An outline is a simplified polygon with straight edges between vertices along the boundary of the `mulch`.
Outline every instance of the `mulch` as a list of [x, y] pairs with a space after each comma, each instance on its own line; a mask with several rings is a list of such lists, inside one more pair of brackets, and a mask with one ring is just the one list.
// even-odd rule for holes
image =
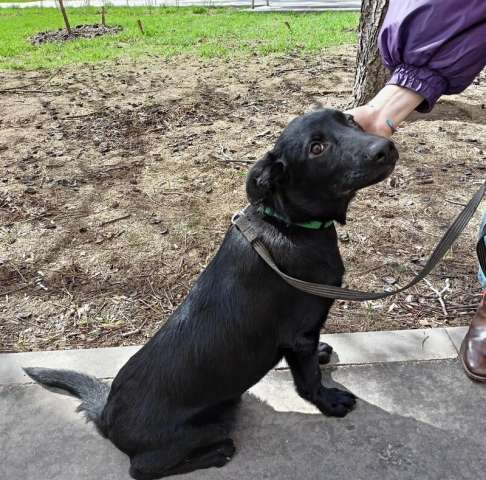
[[71, 33], [68, 33], [66, 29], [61, 29], [54, 31], [41, 32], [29, 39], [32, 45], [41, 45], [45, 43], [62, 42], [69, 41], [81, 38], [85, 38], [89, 39], [107, 35], [113, 35], [118, 33], [123, 30], [121, 26], [111, 26], [111, 27], [100, 24], [95, 24], [91, 25], [78, 25], [71, 28]]

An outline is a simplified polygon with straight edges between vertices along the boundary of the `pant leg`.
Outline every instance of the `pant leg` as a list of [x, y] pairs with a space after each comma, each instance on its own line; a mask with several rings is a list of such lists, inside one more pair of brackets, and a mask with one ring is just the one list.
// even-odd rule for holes
[[[478, 277], [479, 281], [482, 286], [482, 287], [486, 288], [486, 272], [482, 271], [481, 267], [479, 267]], [[485, 210], [483, 217], [480, 229], [480, 234], [482, 235], [484, 227], [485, 227], [486, 223], [486, 212]], [[486, 238], [484, 238], [485, 244], [486, 242]]]

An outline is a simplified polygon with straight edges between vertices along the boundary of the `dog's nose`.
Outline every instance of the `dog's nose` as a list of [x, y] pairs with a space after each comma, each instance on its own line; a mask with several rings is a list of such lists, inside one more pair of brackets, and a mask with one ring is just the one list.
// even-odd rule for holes
[[375, 163], [380, 164], [394, 162], [398, 159], [398, 153], [394, 144], [392, 141], [385, 138], [379, 138], [373, 142], [369, 148], [369, 155], [371, 160]]

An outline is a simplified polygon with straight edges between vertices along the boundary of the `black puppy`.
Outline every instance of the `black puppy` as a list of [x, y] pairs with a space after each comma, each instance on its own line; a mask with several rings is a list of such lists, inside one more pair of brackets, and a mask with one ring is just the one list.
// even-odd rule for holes
[[[217, 254], [199, 278], [185, 300], [153, 338], [125, 364], [110, 387], [90, 376], [70, 371], [35, 368], [24, 369], [29, 376], [41, 384], [66, 390], [83, 400], [79, 408], [95, 423], [101, 433], [131, 457], [131, 476], [138, 480], [152, 479], [214, 466], [220, 467], [229, 461], [235, 450], [229, 435], [228, 418], [243, 393], [258, 381], [284, 357], [290, 367], [298, 393], [326, 415], [343, 417], [353, 408], [356, 399], [352, 394], [322, 385], [319, 364], [319, 333], [333, 302], [304, 293], [289, 286], [263, 262], [235, 227], [230, 228]], [[290, 275], [309, 281], [339, 286], [344, 272], [333, 224], [311, 229], [309, 222], [345, 221], [347, 208], [356, 191], [384, 179], [392, 172], [398, 155], [392, 141], [363, 132], [350, 116], [334, 110], [325, 110], [295, 119], [289, 124], [271, 151], [250, 170], [247, 181], [247, 192], [250, 203], [246, 213], [281, 269]], [[330, 349], [323, 345], [321, 349], [323, 357], [329, 356]]]

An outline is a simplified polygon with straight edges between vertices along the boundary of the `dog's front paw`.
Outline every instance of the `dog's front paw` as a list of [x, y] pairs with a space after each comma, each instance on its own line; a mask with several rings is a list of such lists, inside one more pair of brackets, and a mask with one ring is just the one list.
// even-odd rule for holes
[[319, 342], [318, 347], [318, 352], [317, 350], [319, 364], [326, 364], [330, 361], [333, 350], [332, 346], [328, 344], [323, 342]]
[[328, 416], [343, 417], [349, 413], [355, 407], [356, 401], [356, 397], [352, 393], [335, 388], [327, 388], [323, 387], [319, 393], [316, 405], [324, 414]]

